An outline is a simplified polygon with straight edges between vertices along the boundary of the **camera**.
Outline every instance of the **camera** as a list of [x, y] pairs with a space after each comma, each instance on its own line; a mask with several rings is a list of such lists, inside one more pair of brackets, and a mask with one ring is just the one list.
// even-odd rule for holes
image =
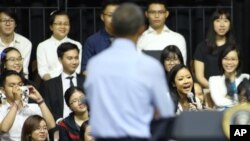
[[21, 90], [23, 95], [29, 95], [29, 90], [28, 86], [24, 86], [20, 87]]
[[20, 88], [22, 92], [22, 99], [24, 102], [28, 102], [29, 96], [28, 98], [29, 94], [29, 90], [28, 86], [24, 86], [20, 87]]
[[4, 93], [3, 94], [2, 90], [0, 90], [0, 104], [4, 104], [6, 101], [6, 97]]

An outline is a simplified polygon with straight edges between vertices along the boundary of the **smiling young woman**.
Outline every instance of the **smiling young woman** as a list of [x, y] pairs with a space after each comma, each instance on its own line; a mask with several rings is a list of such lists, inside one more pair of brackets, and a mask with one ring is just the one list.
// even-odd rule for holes
[[212, 76], [209, 79], [209, 86], [210, 92], [212, 99], [217, 107], [217, 108], [222, 110], [226, 108], [231, 107], [237, 104], [238, 103], [238, 99], [237, 88], [240, 83], [244, 78], [249, 79], [249, 74], [247, 74], [241, 73], [241, 63], [240, 54], [238, 49], [236, 45], [232, 44], [234, 45], [228, 45], [226, 49], [220, 54], [219, 59], [219, 66], [220, 70], [223, 74], [222, 75]]
[[46, 122], [44, 118], [38, 115], [34, 115], [29, 117], [28, 117], [25, 121], [23, 125], [22, 132], [21, 141], [48, 141], [48, 130]]

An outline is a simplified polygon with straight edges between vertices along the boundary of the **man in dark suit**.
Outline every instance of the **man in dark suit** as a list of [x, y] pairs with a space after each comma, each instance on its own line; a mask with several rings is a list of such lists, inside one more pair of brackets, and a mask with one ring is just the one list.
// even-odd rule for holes
[[71, 111], [66, 104], [63, 97], [65, 92], [69, 87], [74, 86], [78, 86], [82, 88], [85, 77], [80, 75], [76, 74], [76, 70], [79, 64], [79, 51], [78, 47], [74, 44], [67, 42], [63, 43], [58, 47], [57, 52], [59, 60], [61, 63], [63, 67], [63, 71], [59, 76], [49, 80], [42, 83], [41, 88], [41, 92], [44, 99], [54, 117], [55, 120], [57, 121], [67, 116]]

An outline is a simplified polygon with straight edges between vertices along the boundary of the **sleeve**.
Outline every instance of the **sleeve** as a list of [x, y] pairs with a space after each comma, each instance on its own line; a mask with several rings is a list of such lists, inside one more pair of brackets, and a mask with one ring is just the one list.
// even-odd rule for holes
[[158, 109], [160, 113], [160, 116], [165, 118], [166, 117], [174, 116], [174, 109], [175, 109], [172, 98], [171, 99], [170, 93], [166, 80], [165, 74], [162, 67], [161, 68], [160, 63], [153, 72], [155, 72], [152, 74], [153, 78], [152, 76], [153, 81], [152, 86], [153, 94], [152, 92], [153, 99], [153, 103], [157, 110]]
[[201, 42], [203, 43], [198, 44], [195, 51], [193, 58], [194, 60], [198, 60], [199, 61], [204, 62], [204, 53], [202, 52], [205, 52], [201, 49], [205, 47], [205, 42]]
[[210, 94], [212, 99], [216, 106], [221, 107], [227, 106], [231, 106], [233, 103], [231, 99], [227, 97], [227, 94], [225, 84], [223, 81], [224, 79], [221, 78], [221, 76], [213, 76], [209, 78], [209, 84]]
[[44, 49], [44, 46], [40, 43], [37, 48], [37, 58], [38, 72], [41, 78], [47, 73], [49, 72], [49, 69], [47, 64], [49, 64], [45, 61], [47, 60], [46, 53]]
[[91, 43], [90, 39], [87, 39], [84, 45], [82, 55], [82, 60], [81, 67], [82, 71], [85, 71], [86, 70], [86, 66], [89, 60], [94, 54], [94, 48], [91, 44]]

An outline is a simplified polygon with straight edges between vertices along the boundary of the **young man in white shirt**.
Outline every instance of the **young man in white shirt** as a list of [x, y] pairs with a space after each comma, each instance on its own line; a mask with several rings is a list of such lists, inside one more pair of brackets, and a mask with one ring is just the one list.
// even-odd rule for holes
[[148, 4], [145, 12], [145, 16], [147, 17], [149, 22], [149, 26], [147, 30], [142, 34], [137, 43], [137, 48], [140, 50], [163, 50], [166, 46], [171, 45], [176, 45], [180, 50], [184, 59], [184, 63], [186, 63], [187, 55], [186, 46], [186, 42], [183, 36], [180, 34], [169, 29], [165, 24], [167, 17], [168, 19], [169, 13], [166, 4], [164, 0], [150, 0]]
[[49, 130], [50, 129], [55, 127], [55, 121], [49, 109], [48, 108], [39, 92], [32, 86], [27, 86], [25, 87], [29, 89], [28, 97], [37, 102], [37, 104], [33, 103], [26, 103], [23, 96], [24, 95], [21, 89], [22, 89], [23, 85], [24, 85], [22, 75], [15, 71], [11, 70], [7, 70], [1, 74], [0, 83], [1, 89], [3, 92], [6, 99], [3, 103], [0, 108], [0, 140], [3, 141], [20, 141], [21, 139], [21, 132], [23, 124], [26, 119], [27, 118], [32, 115], [39, 115], [43, 116], [47, 124]]

